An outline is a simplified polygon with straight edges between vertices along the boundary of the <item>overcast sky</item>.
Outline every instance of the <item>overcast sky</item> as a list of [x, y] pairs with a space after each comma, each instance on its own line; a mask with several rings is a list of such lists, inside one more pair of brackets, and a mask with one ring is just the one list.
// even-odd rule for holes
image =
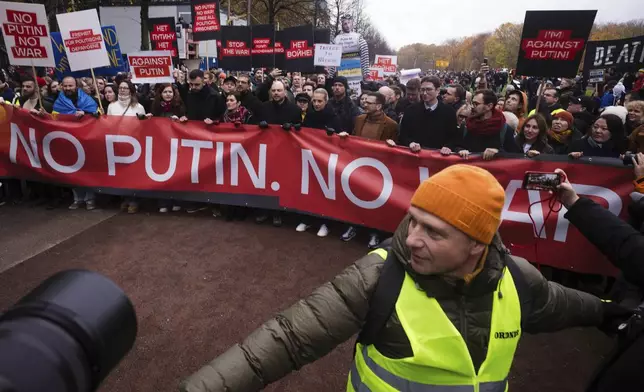
[[[375, 25], [391, 45], [396, 49], [408, 44], [419, 42], [429, 44], [440, 44], [449, 39], [493, 31], [499, 25], [506, 22], [521, 23], [524, 19], [526, 9], [533, 10], [598, 10], [596, 22], [621, 21], [644, 18], [644, 9], [638, 4], [641, 0], [540, 0], [536, 1], [508, 0], [384, 0], [365, 0], [366, 11]], [[538, 3], [538, 6], [527, 6], [531, 3]]]

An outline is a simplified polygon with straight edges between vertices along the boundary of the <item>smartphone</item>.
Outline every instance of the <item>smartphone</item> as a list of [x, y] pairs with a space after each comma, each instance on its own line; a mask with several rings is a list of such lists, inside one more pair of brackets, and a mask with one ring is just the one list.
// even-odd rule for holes
[[550, 172], [525, 172], [522, 188], [526, 190], [556, 191], [558, 185], [560, 185], [562, 181], [562, 175], [558, 173]]

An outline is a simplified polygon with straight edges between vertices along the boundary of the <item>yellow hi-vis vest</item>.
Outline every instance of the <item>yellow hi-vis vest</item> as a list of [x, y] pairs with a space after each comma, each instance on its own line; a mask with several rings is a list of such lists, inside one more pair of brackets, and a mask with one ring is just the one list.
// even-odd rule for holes
[[[404, 280], [395, 308], [401, 324], [411, 345], [414, 355], [408, 358], [392, 359], [384, 356], [372, 345], [365, 346], [357, 344], [354, 363], [350, 372], [347, 387], [348, 392], [384, 391], [429, 392], [503, 392], [508, 390], [507, 379], [521, 332], [521, 313], [519, 296], [510, 272], [506, 266], [493, 297], [493, 303], [490, 334], [487, 356], [477, 374], [465, 341], [434, 298], [428, 297], [426, 293], [417, 287], [413, 279], [406, 272]], [[386, 251], [382, 251], [386, 260]]]

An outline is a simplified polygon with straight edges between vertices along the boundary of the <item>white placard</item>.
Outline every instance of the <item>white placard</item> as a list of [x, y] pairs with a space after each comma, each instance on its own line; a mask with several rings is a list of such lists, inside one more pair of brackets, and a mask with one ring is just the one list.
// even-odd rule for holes
[[375, 63], [372, 67], [382, 69], [385, 76], [390, 75], [394, 75], [397, 71], [397, 56], [393, 55], [375, 55]]
[[314, 57], [314, 66], [325, 66], [329, 67], [336, 66], [340, 66], [343, 48], [342, 45], [324, 44], [315, 44]]
[[419, 77], [421, 70], [420, 68], [414, 68], [416, 69], [403, 70], [401, 71], [400, 76], [400, 83], [404, 84], [411, 79]]
[[604, 69], [593, 69], [589, 70], [589, 78], [588, 82], [591, 83], [603, 83], [604, 81]]
[[83, 70], [111, 65], [109, 59], [106, 49], [99, 20], [96, 9], [87, 10], [56, 15], [61, 35], [69, 62], [71, 71]]
[[205, 41], [199, 41], [199, 57], [206, 58], [206, 57], [211, 58], [216, 58], [217, 56], [217, 41], [215, 40], [209, 40]]
[[173, 83], [174, 81], [172, 74], [173, 67], [172, 60], [171, 51], [142, 51], [128, 54], [128, 61], [132, 77], [131, 81], [134, 83]]
[[5, 45], [10, 63], [14, 65], [29, 66], [55, 67], [54, 58], [45, 9], [44, 5], [7, 2], [0, 2], [0, 17]]

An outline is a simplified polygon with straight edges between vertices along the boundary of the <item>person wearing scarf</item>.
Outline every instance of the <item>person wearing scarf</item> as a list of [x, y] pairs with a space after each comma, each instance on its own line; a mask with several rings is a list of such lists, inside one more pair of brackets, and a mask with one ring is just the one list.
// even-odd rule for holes
[[156, 90], [155, 96], [151, 108], [151, 113], [147, 114], [148, 118], [152, 116], [170, 118], [175, 121], [186, 115], [186, 110], [178, 90], [176, 87], [169, 83], [165, 83], [156, 86], [155, 90]]
[[522, 152], [516, 144], [513, 130], [506, 123], [505, 117], [502, 112], [496, 109], [497, 99], [496, 95], [492, 90], [484, 89], [476, 92], [473, 97], [472, 102], [472, 111], [466, 122], [462, 140], [458, 142], [456, 150], [462, 158], [467, 158], [472, 153], [483, 152], [483, 158], [487, 160], [492, 158], [500, 151], [517, 153]]
[[66, 114], [71, 114], [80, 117], [85, 114], [92, 114], [97, 112], [98, 106], [96, 102], [87, 94], [77, 87], [77, 81], [73, 77], [69, 76], [63, 79], [62, 84], [62, 93], [59, 93], [57, 98], [53, 106], [53, 113]]
[[117, 100], [109, 105], [107, 111], [107, 115], [122, 116], [129, 116], [146, 115], [145, 110], [141, 104], [137, 102], [136, 90], [133, 84], [127, 81], [121, 81], [118, 86], [118, 93]]
[[245, 108], [246, 107], [241, 106], [241, 99], [238, 93], [228, 93], [226, 97], [226, 110], [222, 117], [221, 122], [226, 123], [248, 124], [252, 117], [251, 113]]
[[548, 142], [554, 150], [554, 153], [558, 155], [566, 155], [573, 150], [569, 150], [571, 143], [581, 139], [583, 135], [573, 127], [574, 118], [572, 114], [566, 111], [562, 111], [554, 114], [552, 124], [550, 128], [547, 132], [548, 138]]
[[591, 134], [571, 143], [569, 156], [574, 159], [585, 157], [609, 157], [618, 158], [626, 149], [625, 147], [624, 128], [622, 120], [616, 115], [612, 114], [603, 114], [593, 123]]

